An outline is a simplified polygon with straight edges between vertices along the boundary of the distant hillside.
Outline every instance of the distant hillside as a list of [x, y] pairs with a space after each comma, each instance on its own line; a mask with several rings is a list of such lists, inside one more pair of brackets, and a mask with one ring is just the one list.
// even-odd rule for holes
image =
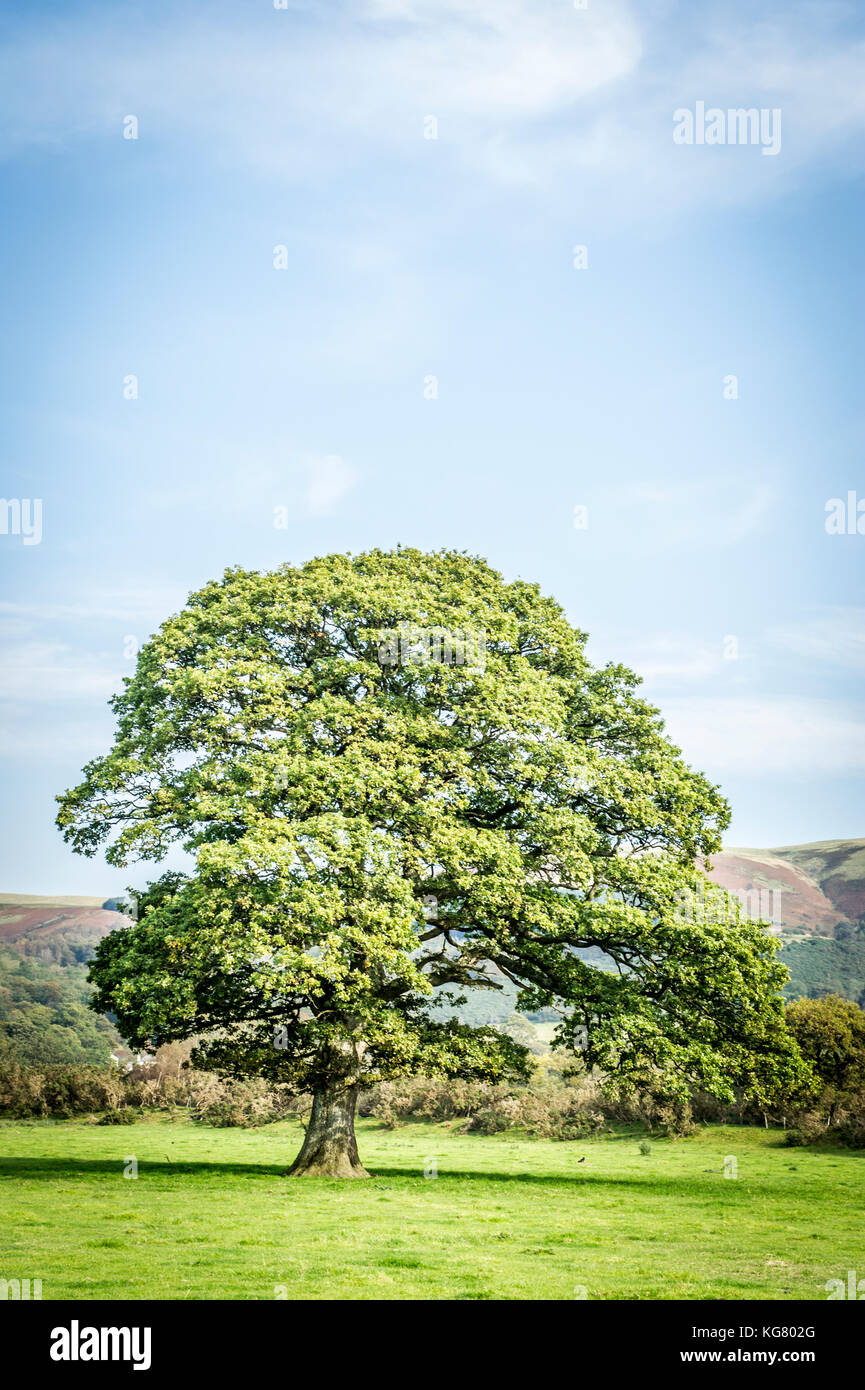
[[865, 840], [819, 842], [778, 849], [775, 853], [800, 869], [813, 881], [817, 883], [827, 898], [847, 921], [857, 921], [865, 917]]
[[118, 1031], [108, 1018], [96, 1016], [87, 1005], [93, 991], [87, 981], [87, 966], [79, 963], [62, 965], [27, 956], [7, 947], [0, 950], [0, 1061], [7, 1058], [33, 1065], [89, 1062], [107, 1066], [112, 1052], [128, 1055]]
[[782, 941], [781, 961], [791, 972], [785, 993], [788, 998], [811, 997], [838, 992], [865, 1007], [865, 840], [820, 842], [767, 849], [730, 848], [715, 857], [710, 875], [714, 881], [737, 895], [747, 914], [771, 920]]
[[8, 946], [22, 954], [61, 964], [85, 961], [98, 940], [127, 919], [99, 898], [91, 897], [0, 894], [0, 946]]
[[[762, 849], [728, 848], [714, 858], [711, 878], [738, 896], [747, 914], [772, 920], [782, 942], [781, 959], [791, 972], [787, 998], [838, 992], [865, 1005], [865, 839]], [[91, 991], [86, 982], [86, 965], [98, 940], [127, 920], [116, 910], [116, 900], [91, 897], [0, 894], [0, 1051], [11, 1048], [20, 1056], [63, 1059], [101, 1055], [107, 1047], [119, 1045], [119, 1036], [108, 1020], [92, 1020], [82, 1008]], [[492, 1023], [509, 1031], [523, 1024], [515, 1013], [516, 990], [505, 980], [500, 991], [470, 991], [463, 1006], [440, 1005], [440, 1016], [456, 1015], [471, 1023]], [[543, 1029], [555, 1015], [546, 1010], [531, 1020]], [[12, 954], [25, 961], [18, 969]]]
[[[839, 923], [855, 923], [865, 918], [865, 839], [760, 849], [729, 847], [714, 857], [710, 878], [747, 902], [749, 894], [754, 916], [774, 902], [776, 926], [783, 931], [831, 936]], [[114, 908], [116, 900], [93, 897], [20, 895], [0, 893], [0, 945], [7, 944], [27, 954], [41, 954], [41, 949], [59, 941], [90, 946], [125, 920]]]
[[33, 1064], [93, 1062], [107, 1065], [111, 1052], [127, 1055], [119, 1033], [108, 1018], [95, 1016], [86, 1005], [93, 991], [87, 980], [87, 963], [98, 940], [128, 919], [97, 897], [0, 894], [0, 1055]]
[[781, 931], [831, 936], [838, 924], [853, 924], [865, 916], [865, 840], [817, 842], [813, 844], [766, 849], [729, 848], [714, 857], [710, 878], [737, 895], [744, 904], [749, 898], [755, 909], [751, 915], [761, 915], [757, 904], [762, 902], [762, 915], [770, 916]]

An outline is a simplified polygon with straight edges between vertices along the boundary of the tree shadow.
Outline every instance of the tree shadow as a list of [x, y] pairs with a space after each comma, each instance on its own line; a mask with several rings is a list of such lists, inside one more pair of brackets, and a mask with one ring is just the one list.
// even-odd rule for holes
[[[105, 1158], [5, 1156], [0, 1158], [0, 1178], [42, 1177], [47, 1178], [84, 1176], [102, 1174], [115, 1175], [124, 1168], [127, 1161], [125, 1157]], [[232, 1161], [207, 1161], [164, 1158], [138, 1157], [138, 1171], [163, 1174], [195, 1174], [278, 1177], [285, 1173], [292, 1157], [288, 1155], [279, 1163], [259, 1163]]]
[[[662, 1186], [684, 1194], [690, 1191], [704, 1193], [710, 1184], [686, 1177], [673, 1177], [646, 1172], [644, 1178], [579, 1170], [569, 1173], [540, 1173], [458, 1168], [440, 1170], [436, 1181], [491, 1182], [520, 1187], [609, 1187], [621, 1190], [645, 1191], [649, 1188]], [[116, 1176], [122, 1172], [127, 1160], [122, 1157], [107, 1158], [0, 1156], [0, 1180], [30, 1178], [49, 1180], [105, 1175]], [[290, 1156], [278, 1163], [171, 1159], [166, 1155], [164, 1159], [145, 1157], [138, 1159], [138, 1172], [152, 1176], [284, 1178], [291, 1161]], [[421, 1168], [376, 1167], [369, 1172], [372, 1183], [414, 1180], [422, 1184], [429, 1183]], [[320, 1181], [333, 1182], [353, 1189], [359, 1185], [336, 1179], [304, 1178], [302, 1182], [291, 1181], [292, 1187]]]
[[[462, 1181], [493, 1182], [511, 1185], [550, 1187], [560, 1186], [593, 1188], [608, 1187], [623, 1190], [645, 1191], [653, 1187], [663, 1187], [680, 1192], [695, 1191], [704, 1193], [705, 1187], [699, 1180], [686, 1176], [681, 1177], [647, 1172], [644, 1177], [594, 1172], [580, 1168], [572, 1173], [540, 1173], [491, 1170], [439, 1168], [436, 1181], [451, 1179]], [[370, 1170], [373, 1179], [388, 1181], [400, 1178], [424, 1177], [419, 1170], [377, 1167]]]

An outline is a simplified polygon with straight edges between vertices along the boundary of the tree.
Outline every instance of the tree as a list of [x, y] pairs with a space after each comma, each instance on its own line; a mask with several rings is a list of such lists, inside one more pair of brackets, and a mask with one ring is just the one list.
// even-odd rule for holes
[[859, 1098], [865, 1085], [865, 1012], [853, 1002], [836, 994], [829, 994], [819, 998], [799, 999], [787, 1005], [786, 1012], [788, 1027], [796, 1040], [802, 1055], [811, 1064], [824, 1089], [818, 1100], [826, 1108], [828, 1126], [834, 1123], [837, 1109], [849, 1100]]
[[111, 1011], [134, 1047], [196, 1037], [195, 1065], [237, 1076], [255, 1074], [313, 1092], [307, 1138], [290, 1172], [364, 1176], [353, 1133], [358, 1087], [409, 1073], [493, 1080], [527, 1075], [527, 1050], [495, 1028], [434, 1017], [433, 1000], [513, 981], [520, 1009], [560, 1008], [559, 1040], [586, 1066], [602, 1068], [620, 1089], [662, 1083], [683, 1095], [692, 1083], [730, 1097], [734, 1083], [768, 1092], [795, 1073], [798, 1055], [784, 1025], [775, 943], [763, 926], [726, 913], [686, 915], [676, 904], [703, 879], [693, 865], [718, 849], [729, 811], [716, 788], [684, 764], [657, 711], [636, 696], [638, 677], [618, 664], [594, 670], [561, 608], [526, 581], [507, 583], [485, 561], [459, 553], [401, 550], [325, 557], [265, 574], [234, 569], [202, 589], [140, 649], [135, 673], [113, 701], [118, 723], [113, 749], [87, 766], [82, 784], [60, 797], [59, 824], [75, 850], [92, 855], [105, 844], [109, 863], [163, 859], [176, 841], [185, 847], [191, 867], [164, 873], [139, 899], [138, 921], [100, 941], [92, 968], [96, 1008]]

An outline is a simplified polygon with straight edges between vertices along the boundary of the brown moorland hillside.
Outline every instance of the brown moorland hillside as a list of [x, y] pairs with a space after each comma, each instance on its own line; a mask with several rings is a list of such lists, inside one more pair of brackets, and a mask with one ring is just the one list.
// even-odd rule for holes
[[[714, 857], [709, 875], [715, 882], [755, 904], [774, 902], [777, 929], [830, 937], [838, 923], [853, 922], [865, 915], [865, 840], [835, 841], [766, 849], [728, 848]], [[32, 895], [0, 893], [0, 943], [28, 954], [39, 954], [53, 942], [89, 947], [127, 920], [99, 897], [66, 895]]]
[[56, 958], [70, 950], [79, 956], [81, 948], [91, 947], [101, 938], [128, 920], [121, 913], [104, 906], [104, 900], [96, 897], [8, 894], [0, 894], [0, 945], [8, 946], [25, 954]]
[[765, 849], [729, 848], [714, 857], [709, 876], [721, 886], [738, 895], [741, 901], [749, 897], [755, 903], [762, 889], [764, 905], [774, 892], [774, 925], [781, 930], [830, 936], [839, 923], [851, 923], [865, 915], [865, 840], [816, 842], [812, 844]]

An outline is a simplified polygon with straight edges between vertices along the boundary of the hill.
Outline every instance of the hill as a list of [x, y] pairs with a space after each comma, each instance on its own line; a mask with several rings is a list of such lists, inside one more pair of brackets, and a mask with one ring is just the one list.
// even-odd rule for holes
[[[832, 936], [838, 924], [853, 924], [865, 918], [865, 839], [844, 841], [830, 841], [774, 848], [727, 848], [713, 858], [710, 878], [739, 897], [747, 911], [772, 921], [779, 931]], [[91, 948], [95, 942], [125, 920], [115, 909], [116, 900], [79, 896], [41, 896], [0, 893], [0, 942], [26, 954], [58, 959], [54, 953], [64, 945]]]
[[839, 993], [859, 1004], [865, 1003], [865, 840], [829, 841], [767, 849], [728, 848], [714, 858], [709, 877], [737, 896], [747, 915], [771, 921], [782, 942], [781, 959], [791, 973], [785, 993], [789, 999]]
[[778, 856], [787, 860], [820, 886], [821, 891], [847, 921], [856, 921], [865, 917], [865, 840], [829, 841], [782, 848], [775, 851]]
[[838, 924], [854, 924], [865, 916], [865, 840], [815, 842], [810, 844], [769, 849], [728, 848], [714, 857], [709, 875], [713, 880], [738, 896], [749, 916], [762, 916], [773, 923], [780, 931], [832, 936]]
[[[771, 921], [782, 942], [781, 959], [792, 975], [785, 994], [791, 998], [837, 992], [857, 1002], [865, 1002], [865, 840], [820, 842], [766, 849], [728, 848], [714, 858], [709, 877], [738, 896], [747, 915]], [[116, 900], [96, 897], [0, 894], [0, 1042], [29, 1058], [95, 1056], [121, 1044], [110, 1020], [93, 1021], [85, 1006], [91, 990], [86, 981], [86, 965], [98, 940], [127, 920], [116, 909]], [[504, 979], [500, 991], [470, 991], [459, 1007], [442, 1002], [441, 1016], [457, 1016], [471, 1023], [491, 1023], [535, 1045], [551, 1031], [556, 1012], [547, 1010], [526, 1019], [516, 1013], [516, 990]], [[25, 959], [26, 971], [16, 967], [14, 957]]]
[[87, 1004], [93, 990], [87, 981], [87, 964], [97, 940], [128, 920], [98, 897], [0, 894], [0, 1055], [33, 1064], [91, 1062], [106, 1065], [112, 1052], [126, 1054], [120, 1035], [109, 1018], [94, 1016]]
[[63, 966], [23, 955], [10, 948], [0, 949], [0, 1058], [33, 1065], [89, 1063], [107, 1066], [111, 1053], [129, 1055], [115, 1026], [107, 1017], [95, 1015], [88, 1006], [92, 990], [88, 982], [86, 965], [78, 963]]
[[127, 920], [113, 908], [113, 899], [107, 902], [97, 897], [0, 894], [0, 946], [7, 946], [25, 955], [64, 965], [86, 960], [96, 942]]

